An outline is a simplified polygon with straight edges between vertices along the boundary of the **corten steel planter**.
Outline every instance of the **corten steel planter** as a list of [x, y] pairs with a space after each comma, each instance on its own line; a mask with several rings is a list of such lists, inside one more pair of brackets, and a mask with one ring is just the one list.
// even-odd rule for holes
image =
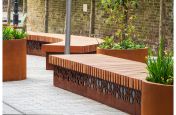
[[173, 115], [173, 86], [171, 85], [166, 85], [155, 83], [150, 82], [146, 81], [143, 81], [142, 86], [142, 94], [141, 111], [142, 115]]
[[97, 54], [102, 54], [111, 56], [115, 57], [122, 58], [126, 59], [140, 62], [145, 63], [146, 57], [147, 55], [148, 57], [148, 48], [138, 49], [130, 49], [126, 50], [118, 49], [120, 50], [114, 49], [105, 49], [97, 48]]
[[26, 41], [25, 39], [22, 39], [18, 40], [3, 40], [3, 81], [9, 81], [22, 80], [26, 79]]

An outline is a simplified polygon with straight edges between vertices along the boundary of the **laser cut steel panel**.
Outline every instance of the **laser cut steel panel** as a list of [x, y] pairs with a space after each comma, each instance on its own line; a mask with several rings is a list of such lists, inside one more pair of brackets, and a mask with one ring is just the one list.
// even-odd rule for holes
[[121, 110], [128, 113], [135, 115], [140, 115], [141, 113], [141, 91], [121, 85], [104, 80], [93, 76], [88, 75], [83, 73], [68, 69], [58, 66], [54, 66], [54, 82], [53, 80], [54, 86], [55, 86], [72, 92], [78, 94], [92, 99], [100, 102], [107, 105]]
[[42, 56], [46, 56], [46, 54], [44, 51], [43, 53], [41, 49], [43, 44], [48, 44], [49, 42], [40, 41], [28, 40], [27, 41], [27, 54], [35, 55]]

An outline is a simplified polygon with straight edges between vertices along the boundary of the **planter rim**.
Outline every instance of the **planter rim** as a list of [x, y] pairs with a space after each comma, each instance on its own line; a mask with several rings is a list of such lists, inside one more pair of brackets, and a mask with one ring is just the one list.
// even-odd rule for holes
[[13, 41], [20, 40], [18, 41], [22, 40], [25, 40], [27, 38], [25, 37], [21, 39], [17, 39], [7, 40], [2, 40], [5, 41]]
[[148, 84], [156, 85], [166, 87], [173, 87], [175, 85], [170, 85], [158, 83], [152, 82], [145, 80], [141, 81], [144, 82]]
[[98, 50], [143, 50], [148, 49], [148, 47], [135, 49], [105, 49], [97, 47]]

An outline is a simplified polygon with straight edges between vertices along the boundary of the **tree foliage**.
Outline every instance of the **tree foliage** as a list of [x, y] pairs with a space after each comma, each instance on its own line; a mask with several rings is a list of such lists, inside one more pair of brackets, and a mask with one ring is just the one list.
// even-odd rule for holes
[[138, 36], [135, 31], [135, 25], [134, 27], [133, 23], [136, 18], [136, 16], [132, 13], [138, 6], [138, 0], [101, 0], [101, 6], [105, 13], [108, 17], [106, 21], [106, 23], [113, 25], [115, 24], [117, 27], [118, 28], [115, 34], [115, 36], [121, 40], [126, 39], [131, 39], [132, 37], [136, 37]]

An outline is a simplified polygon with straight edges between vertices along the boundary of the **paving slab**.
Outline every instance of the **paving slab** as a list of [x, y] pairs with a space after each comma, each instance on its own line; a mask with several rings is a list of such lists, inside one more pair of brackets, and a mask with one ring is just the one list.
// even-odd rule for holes
[[47, 70], [45, 70], [45, 57], [36, 56], [28, 55], [27, 58], [27, 79], [25, 80], [20, 81], [4, 82], [3, 85], [3, 114], [47, 114], [52, 115], [50, 114], [61, 115], [126, 115], [128, 114], [118, 110], [110, 107], [95, 101], [87, 98], [67, 91], [53, 86], [53, 71]]

